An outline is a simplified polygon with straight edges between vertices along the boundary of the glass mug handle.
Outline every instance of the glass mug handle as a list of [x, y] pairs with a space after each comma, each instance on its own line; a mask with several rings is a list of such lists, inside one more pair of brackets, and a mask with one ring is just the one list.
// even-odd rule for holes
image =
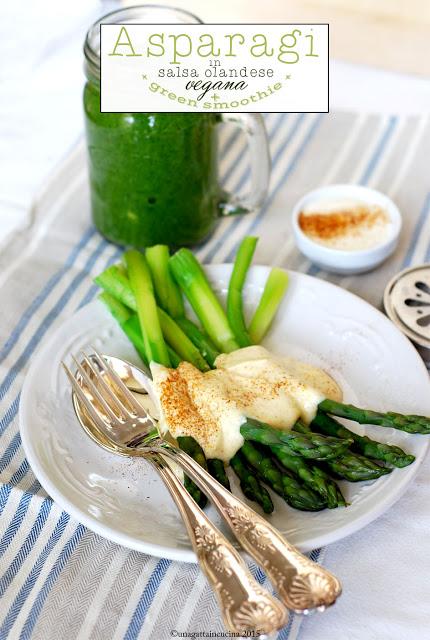
[[232, 194], [227, 193], [226, 201], [220, 203], [220, 215], [223, 216], [255, 212], [260, 209], [266, 197], [269, 184], [271, 165], [269, 146], [264, 121], [261, 114], [247, 113], [223, 113], [220, 122], [234, 122], [246, 133], [249, 145], [251, 165], [251, 190], [245, 197], [240, 198]]

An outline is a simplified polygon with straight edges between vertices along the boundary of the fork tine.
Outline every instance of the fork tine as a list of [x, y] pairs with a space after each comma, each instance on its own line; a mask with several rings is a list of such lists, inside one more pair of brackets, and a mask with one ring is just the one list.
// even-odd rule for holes
[[90, 347], [93, 349], [96, 360], [98, 364], [127, 400], [135, 412], [140, 415], [143, 413], [147, 415], [141, 404], [139, 403], [125, 384], [103, 357], [94, 347]]
[[61, 363], [69, 380], [71, 384], [72, 388], [90, 416], [99, 429], [105, 431], [106, 425], [101, 415], [99, 414], [85, 394], [80, 385], [69, 369], [66, 364], [62, 361]]
[[131, 413], [127, 408], [121, 401], [117, 394], [115, 394], [110, 386], [106, 382], [104, 378], [100, 373], [100, 371], [96, 369], [88, 356], [83, 352], [81, 352], [82, 357], [86, 364], [89, 368], [93, 374], [96, 379], [98, 384], [103, 390], [105, 394], [104, 397], [107, 403], [106, 395], [109, 396], [110, 401], [113, 411], [115, 411], [122, 414], [121, 418], [126, 419], [131, 417]]
[[117, 423], [119, 419], [111, 407], [107, 402], [104, 397], [99, 390], [85, 370], [82, 366], [72, 354], [73, 361], [78, 371], [81, 376], [83, 381], [93, 396], [97, 398], [97, 400], [109, 418], [113, 423]]

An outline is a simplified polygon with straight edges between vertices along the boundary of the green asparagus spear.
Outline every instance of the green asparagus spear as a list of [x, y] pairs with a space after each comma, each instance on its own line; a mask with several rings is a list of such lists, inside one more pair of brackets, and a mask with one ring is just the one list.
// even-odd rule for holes
[[202, 448], [194, 438], [190, 436], [181, 436], [177, 438], [178, 445], [185, 451], [197, 462], [206, 470], [208, 470], [206, 457]]
[[166, 341], [178, 354], [182, 360], [189, 362], [202, 371], [208, 371], [210, 368], [198, 349], [182, 330], [178, 324], [162, 309], [158, 307], [158, 315], [163, 335]]
[[414, 455], [405, 453], [400, 447], [375, 441], [366, 436], [361, 436], [351, 431], [328, 415], [318, 411], [317, 415], [312, 423], [316, 430], [326, 435], [334, 436], [342, 438], [353, 438], [353, 442], [351, 449], [367, 457], [386, 462], [396, 467], [405, 467], [412, 463], [415, 459]]
[[[189, 436], [177, 437], [178, 447], [188, 454], [206, 470], [208, 470], [206, 458], [202, 449], [195, 439]], [[188, 476], [184, 474], [184, 485], [196, 502], [202, 509], [207, 505], [207, 497], [193, 481]]]
[[291, 455], [285, 451], [285, 447], [279, 447], [279, 445], [273, 445], [269, 448], [282, 465], [300, 479], [304, 484], [312, 489], [322, 496], [327, 503], [328, 508], [335, 508], [339, 506], [346, 506], [345, 500], [337, 484], [321, 469], [314, 465], [309, 465], [302, 457]]
[[361, 424], [372, 424], [384, 427], [399, 429], [408, 433], [419, 434], [430, 434], [430, 418], [418, 415], [405, 415], [393, 412], [381, 413], [366, 409], [358, 408], [352, 405], [343, 404], [329, 399], [325, 399], [320, 403], [319, 408], [322, 412], [349, 419], [357, 422]]
[[[168, 343], [167, 345], [167, 349], [170, 361], [171, 367], [176, 369], [183, 360], [174, 350]], [[130, 319], [134, 321], [135, 316]]]
[[[145, 354], [143, 340], [141, 332], [139, 320], [136, 314], [132, 314], [121, 326], [124, 332], [132, 343], [145, 364], [148, 366], [148, 359]], [[172, 367], [176, 368], [183, 360], [169, 344], [166, 344], [170, 362]]]
[[224, 311], [210, 284], [199, 262], [189, 249], [181, 248], [170, 258], [170, 267], [174, 277], [189, 301], [206, 332], [218, 348], [223, 352], [228, 353], [239, 348], [239, 347]]
[[145, 257], [141, 253], [135, 250], [129, 250], [124, 255], [127, 267], [131, 287], [136, 298], [137, 310], [146, 352], [149, 362], [153, 361], [166, 366], [170, 366], [170, 361], [160, 324], [150, 272]]
[[286, 445], [288, 454], [299, 455], [304, 458], [318, 460], [325, 460], [335, 458], [342, 454], [352, 443], [352, 439], [346, 440], [324, 436], [311, 432], [302, 435], [293, 431], [284, 431], [270, 427], [269, 425], [252, 420], [247, 420], [240, 428], [242, 436], [247, 440], [252, 440], [267, 445]]
[[212, 459], [207, 459], [207, 465], [209, 473], [219, 482], [227, 489], [230, 490], [230, 484], [223, 461], [219, 459], [214, 458]]
[[237, 341], [241, 348], [251, 345], [251, 340], [245, 325], [243, 310], [242, 292], [248, 270], [259, 238], [248, 236], [243, 239], [238, 249], [229, 283], [227, 302], [227, 315], [230, 325], [233, 330]]
[[148, 359], [146, 355], [145, 348], [137, 316], [132, 314], [132, 312], [114, 297], [104, 290], [99, 296], [99, 298], [107, 307], [124, 332], [132, 343], [139, 355], [143, 359], [144, 364], [148, 366]]
[[137, 312], [137, 305], [135, 296], [130, 284], [127, 274], [123, 265], [112, 265], [94, 278], [94, 282], [100, 286], [105, 291], [132, 310]]
[[150, 269], [159, 306], [173, 318], [179, 317], [184, 315], [184, 308], [182, 296], [180, 291], [170, 272], [169, 265], [169, 260], [170, 256], [168, 247], [165, 245], [156, 245], [146, 249], [145, 255]]
[[347, 451], [345, 454], [336, 459], [321, 463], [333, 476], [339, 479], [344, 479], [350, 482], [356, 482], [376, 479], [384, 475], [391, 473], [392, 468], [386, 467], [379, 465], [374, 461], [359, 454]]
[[278, 308], [282, 300], [288, 286], [288, 276], [286, 272], [278, 268], [273, 268], [270, 273], [268, 278], [260, 301], [249, 326], [249, 334], [251, 339], [254, 344], [259, 344], [269, 329]]
[[[108, 308], [116, 320], [135, 348], [137, 352], [146, 366], [149, 364], [146, 354], [139, 321], [137, 315], [133, 313], [113, 296], [104, 290], [98, 297]], [[167, 344], [167, 349], [172, 367], [176, 368], [182, 360], [176, 352]]]
[[[376, 462], [361, 455], [350, 451], [346, 451], [336, 459], [328, 460], [324, 463], [329, 472], [336, 477], [347, 480], [351, 482], [363, 481], [376, 479], [391, 472], [391, 469], [377, 464]], [[294, 430], [300, 433], [309, 433], [311, 428], [300, 421], [297, 421], [294, 426]]]
[[277, 494], [283, 497], [284, 493], [282, 479], [282, 474], [280, 471], [268, 456], [263, 455], [251, 442], [247, 441], [246, 440], [240, 451], [244, 458], [257, 472], [262, 479], [270, 485]]
[[270, 485], [273, 490], [284, 498], [289, 505], [297, 509], [309, 511], [317, 511], [326, 507], [326, 501], [320, 496], [312, 490], [304, 486], [298, 481], [285, 469], [282, 473], [269, 456], [267, 456], [251, 443], [246, 441], [240, 450], [246, 460], [257, 472], [260, 479]]
[[240, 486], [243, 493], [248, 499], [257, 502], [262, 508], [265, 513], [273, 513], [274, 507], [270, 495], [255, 476], [255, 472], [248, 467], [242, 455], [238, 452], [230, 461], [230, 464], [240, 481]]
[[176, 322], [182, 330], [199, 350], [201, 354], [209, 364], [213, 368], [216, 359], [219, 354], [219, 352], [216, 347], [207, 335], [197, 327], [194, 323], [184, 316], [175, 318]]
[[284, 488], [282, 482], [282, 474], [269, 457], [262, 455], [258, 449], [249, 441], [245, 441], [243, 445], [239, 451], [243, 456], [247, 463], [251, 465], [257, 472], [261, 479], [265, 481], [276, 493], [282, 497], [284, 497]]
[[327, 499], [328, 507], [330, 508], [329, 500], [333, 503], [337, 499], [337, 506], [347, 506], [348, 504], [345, 499], [341, 491], [336, 482], [334, 482], [326, 472], [316, 464], [312, 468], [316, 478], [318, 475], [323, 479], [328, 488], [327, 492], [328, 494]]
[[[209, 367], [206, 361], [194, 343], [178, 325], [178, 322], [174, 320], [161, 308], [157, 307], [159, 321], [164, 338], [168, 345], [168, 352], [170, 356], [172, 348], [180, 358], [180, 361], [185, 360], [190, 362], [203, 371], [207, 371]], [[100, 274], [95, 280], [101, 287], [119, 302], [131, 309], [136, 310], [137, 304], [135, 296], [126, 273], [118, 266], [114, 265]], [[173, 366], [177, 366], [177, 358], [174, 358]]]
[[118, 324], [122, 325], [131, 317], [132, 313], [129, 309], [116, 298], [106, 291], [104, 291], [97, 297], [108, 309]]
[[203, 509], [207, 503], [207, 497], [193, 481], [186, 475], [184, 475], [184, 485], [187, 490], [191, 496], [195, 501], [199, 507]]

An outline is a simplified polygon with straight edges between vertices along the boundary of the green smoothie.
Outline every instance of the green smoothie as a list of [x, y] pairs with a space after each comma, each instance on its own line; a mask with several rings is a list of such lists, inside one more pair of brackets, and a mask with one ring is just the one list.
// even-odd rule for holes
[[99, 88], [96, 83], [88, 81], [85, 88], [84, 99], [93, 220], [96, 226], [105, 237], [116, 243], [140, 248], [160, 243], [175, 247], [195, 244], [203, 240], [212, 230], [219, 214], [221, 194], [218, 184], [216, 126], [218, 120], [216, 114], [168, 113], [101, 113]]

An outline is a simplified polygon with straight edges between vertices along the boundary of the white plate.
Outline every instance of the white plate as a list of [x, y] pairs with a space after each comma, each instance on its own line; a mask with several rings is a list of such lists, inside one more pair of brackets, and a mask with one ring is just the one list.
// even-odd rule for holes
[[[22, 441], [28, 460], [41, 484], [60, 506], [95, 532], [127, 547], [161, 557], [192, 562], [197, 560], [190, 547], [183, 524], [166, 490], [148, 464], [138, 459], [128, 460], [104, 451], [89, 439], [81, 429], [73, 411], [68, 382], [59, 365], [61, 359], [69, 360], [69, 354], [94, 345], [101, 351], [140, 364], [135, 352], [102, 304], [94, 301], [68, 319], [43, 345], [34, 359], [25, 381], [20, 404], [20, 425]], [[346, 400], [375, 409], [430, 414], [430, 385], [428, 373], [414, 348], [385, 316], [357, 297], [324, 281], [291, 271], [291, 286], [264, 345], [281, 354], [288, 354], [323, 367], [342, 385]], [[305, 551], [336, 541], [356, 531], [386, 511], [400, 496], [416, 473], [428, 447], [428, 437], [412, 436], [395, 430], [355, 425], [358, 430], [403, 447], [417, 457], [416, 463], [404, 469], [397, 469], [377, 481], [364, 483], [340, 483], [350, 506], [316, 513], [305, 513], [290, 508], [278, 496], [274, 496], [275, 510], [269, 519], [292, 542]], [[246, 312], [251, 312], [260, 297], [269, 269], [265, 267], [253, 267], [248, 277], [245, 294]], [[225, 297], [231, 265], [219, 265], [206, 268], [216, 290]], [[225, 531], [215, 510], [210, 506], [208, 514]], [[234, 491], [241, 495], [237, 482], [232, 478]]]

